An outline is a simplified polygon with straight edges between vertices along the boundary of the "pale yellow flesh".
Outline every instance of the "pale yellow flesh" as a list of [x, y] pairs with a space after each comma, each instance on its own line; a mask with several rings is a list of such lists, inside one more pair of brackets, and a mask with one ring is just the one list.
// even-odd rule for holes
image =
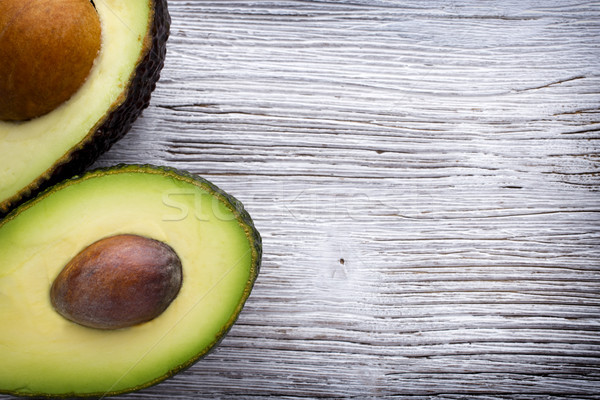
[[50, 113], [35, 119], [23, 122], [8, 122], [0, 121], [0, 202], [13, 196], [34, 181], [82, 140], [115, 103], [126, 86], [129, 79], [142, 52], [144, 39], [149, 25], [149, 0], [96, 0], [95, 4], [100, 17], [102, 32], [102, 41], [101, 50], [85, 83], [72, 98]]
[[[226, 205], [205, 190], [187, 182], [156, 174], [121, 173], [89, 179], [51, 194], [0, 227], [0, 316], [2, 323], [0, 336], [0, 392], [59, 394], [74, 393], [78, 394], [115, 392], [137, 387], [158, 379], [203, 351], [215, 341], [238, 310], [252, 274], [252, 253], [250, 243], [245, 230]], [[183, 267], [183, 283], [180, 293], [163, 314], [151, 321], [134, 327], [111, 331], [103, 331], [80, 326], [63, 318], [50, 306], [49, 291], [53, 280], [67, 262], [86, 246], [101, 238], [122, 233], [132, 233], [160, 240], [171, 246], [181, 258]]]

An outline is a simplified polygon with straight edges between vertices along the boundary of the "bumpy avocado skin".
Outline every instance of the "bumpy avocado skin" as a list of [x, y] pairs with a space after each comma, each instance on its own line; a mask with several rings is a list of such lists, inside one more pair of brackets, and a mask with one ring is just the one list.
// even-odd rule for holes
[[120, 164], [112, 167], [100, 168], [90, 171], [82, 175], [73, 177], [48, 188], [36, 197], [25, 202], [10, 212], [5, 219], [0, 220], [0, 228], [9, 221], [18, 217], [20, 213], [35, 205], [39, 201], [56, 191], [90, 177], [99, 176], [106, 174], [123, 173], [133, 172], [158, 174], [178, 180], [183, 180], [205, 189], [213, 196], [219, 198], [234, 214], [239, 224], [243, 227], [250, 245], [252, 254], [252, 264], [249, 277], [243, 294], [232, 316], [222, 328], [214, 341], [203, 350], [182, 364], [170, 370], [166, 374], [148, 382], [144, 382], [137, 386], [119, 391], [110, 391], [99, 393], [65, 393], [61, 395], [41, 393], [30, 393], [26, 394], [8, 391], [0, 389], [0, 393], [20, 397], [47, 399], [76, 399], [103, 398], [137, 391], [158, 384], [190, 367], [213, 351], [225, 337], [237, 320], [253, 288], [260, 271], [262, 258], [262, 239], [250, 215], [245, 209], [241, 202], [206, 179], [175, 168], [150, 165], [126, 164]]
[[144, 56], [132, 74], [131, 84], [122, 95], [123, 102], [114, 106], [108, 113], [79, 144], [54, 164], [43, 174], [13, 197], [0, 202], [0, 218], [4, 217], [10, 210], [34, 196], [42, 190], [74, 175], [81, 173], [92, 164], [95, 160], [128, 132], [134, 122], [149, 105], [151, 94], [155, 87], [164, 64], [167, 40], [169, 36], [171, 19], [168, 11], [167, 0], [151, 0], [153, 11], [151, 26]]

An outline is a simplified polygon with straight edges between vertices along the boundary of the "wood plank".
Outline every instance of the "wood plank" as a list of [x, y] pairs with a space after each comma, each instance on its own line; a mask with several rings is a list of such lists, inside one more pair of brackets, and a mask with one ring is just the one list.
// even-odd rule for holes
[[207, 1], [171, 0], [172, 30], [166, 65], [152, 102], [132, 131], [96, 164], [151, 163], [186, 169], [208, 178], [243, 201], [263, 235], [264, 253], [262, 272], [238, 323], [216, 351], [187, 371], [155, 387], [117, 399], [278, 398], [514, 398], [600, 398], [600, 90], [600, 3], [592, 1], [488, 1], [484, 2], [351, 0], [337, 1]]

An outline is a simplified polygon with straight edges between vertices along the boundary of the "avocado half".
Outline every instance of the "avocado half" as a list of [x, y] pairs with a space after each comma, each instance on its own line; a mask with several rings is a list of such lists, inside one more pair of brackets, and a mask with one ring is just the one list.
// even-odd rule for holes
[[[258, 275], [261, 258], [261, 238], [241, 203], [206, 180], [172, 169], [151, 166], [122, 165], [115, 167], [95, 170], [58, 184], [12, 211], [0, 224], [0, 313], [2, 320], [0, 338], [0, 392], [18, 396], [70, 397], [101, 397], [133, 391], [158, 383], [190, 365], [208, 353], [227, 333], [238, 316]], [[163, 242], [172, 248], [181, 259], [183, 278], [179, 293], [166, 310], [154, 319], [131, 327], [113, 330], [100, 330], [79, 325], [61, 316], [52, 307], [49, 294], [52, 283], [63, 267], [85, 247], [102, 238], [120, 234], [134, 234]]]
[[42, 189], [71, 176], [79, 174], [128, 131], [135, 120], [148, 105], [163, 66], [170, 23], [166, 0], [105, 0], [93, 2], [100, 19], [102, 31], [100, 51], [85, 83], [70, 99], [51, 112], [38, 118], [22, 122], [12, 122], [0, 121], [0, 217], [6, 214], [9, 210], [37, 193]]

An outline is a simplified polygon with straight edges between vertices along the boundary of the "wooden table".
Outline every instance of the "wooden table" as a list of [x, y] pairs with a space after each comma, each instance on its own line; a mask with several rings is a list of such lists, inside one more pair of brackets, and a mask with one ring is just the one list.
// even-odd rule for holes
[[368, 0], [228, 1], [170, 0], [172, 27], [165, 68], [150, 105], [131, 132], [95, 164], [148, 163], [178, 167], [206, 177], [244, 202], [264, 239], [262, 274], [237, 324], [218, 349], [187, 371], [155, 387], [118, 399], [358, 398], [410, 397], [469, 398], [600, 398], [600, 3], [586, 0], [534, 1], [398, 1]]

